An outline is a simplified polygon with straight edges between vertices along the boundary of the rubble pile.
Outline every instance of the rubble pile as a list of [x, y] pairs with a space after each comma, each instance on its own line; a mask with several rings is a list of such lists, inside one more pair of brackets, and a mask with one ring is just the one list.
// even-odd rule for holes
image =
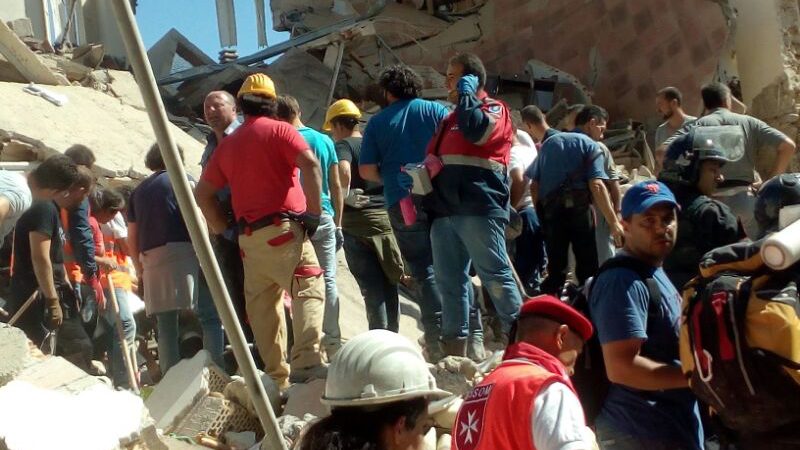
[[[9, 162], [34, 162], [63, 151], [75, 144], [82, 144], [92, 149], [98, 159], [94, 169], [99, 177], [125, 179], [142, 179], [150, 173], [144, 166], [144, 154], [155, 141], [145, 106], [132, 73], [104, 66], [103, 45], [91, 44], [75, 48], [63, 48], [57, 53], [49, 45], [32, 37], [29, 19], [19, 19], [8, 23], [0, 23], [0, 91], [5, 100], [0, 113], [0, 165]], [[203, 143], [182, 132], [178, 127], [173, 127], [173, 134], [184, 152], [187, 171], [193, 175], [198, 175], [198, 165], [203, 148]]]

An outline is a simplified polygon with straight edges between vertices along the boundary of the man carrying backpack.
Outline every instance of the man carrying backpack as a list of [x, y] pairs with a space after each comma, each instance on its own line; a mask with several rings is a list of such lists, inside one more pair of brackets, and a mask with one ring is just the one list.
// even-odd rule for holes
[[628, 262], [601, 271], [593, 283], [589, 297], [590, 314], [598, 334], [606, 369], [611, 385], [595, 424], [601, 449], [702, 450], [703, 436], [697, 403], [681, 371], [678, 348], [681, 301], [677, 291], [666, 275], [661, 266], [674, 247], [677, 233], [677, 201], [667, 186], [657, 181], [646, 181], [631, 187], [623, 198], [621, 207], [624, 247], [611, 261], [628, 257]]

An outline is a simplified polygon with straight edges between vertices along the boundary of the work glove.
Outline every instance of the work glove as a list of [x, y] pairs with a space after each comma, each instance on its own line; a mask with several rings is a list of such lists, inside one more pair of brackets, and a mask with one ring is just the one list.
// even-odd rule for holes
[[465, 75], [460, 78], [457, 84], [457, 90], [460, 95], [469, 94], [476, 94], [478, 90], [479, 80], [477, 76], [470, 74], [469, 75]]
[[344, 239], [343, 232], [341, 227], [337, 227], [336, 230], [335, 236], [336, 240], [336, 251], [338, 251], [342, 248]]
[[397, 181], [399, 185], [402, 189], [406, 191], [410, 191], [413, 187], [413, 178], [406, 172], [401, 170], [397, 176]]
[[425, 159], [423, 163], [427, 170], [431, 180], [435, 178], [440, 172], [444, 168], [442, 160], [438, 156], [431, 154], [427, 154]]
[[358, 209], [360, 209], [367, 205], [370, 201], [369, 196], [363, 195], [364, 191], [357, 188], [349, 191], [348, 195], [344, 198], [344, 203], [349, 206]]
[[50, 331], [56, 330], [62, 325], [63, 321], [63, 314], [58, 297], [53, 299], [46, 299], [45, 311], [45, 315], [46, 325]]
[[307, 236], [310, 238], [312, 238], [320, 224], [320, 215], [307, 212], [303, 215], [302, 222], [306, 230]]
[[93, 290], [98, 310], [101, 311], [105, 309], [105, 298], [103, 289], [97, 276], [93, 276], [87, 280], [86, 283]]

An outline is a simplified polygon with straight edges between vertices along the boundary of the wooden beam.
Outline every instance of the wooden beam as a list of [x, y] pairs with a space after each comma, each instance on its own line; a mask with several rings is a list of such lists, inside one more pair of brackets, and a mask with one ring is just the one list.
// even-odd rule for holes
[[4, 21], [0, 21], [0, 51], [9, 62], [29, 81], [40, 84], [51, 85], [55, 85], [64, 84], [65, 79], [59, 79], [39, 58], [36, 54], [27, 47], [6, 24]]

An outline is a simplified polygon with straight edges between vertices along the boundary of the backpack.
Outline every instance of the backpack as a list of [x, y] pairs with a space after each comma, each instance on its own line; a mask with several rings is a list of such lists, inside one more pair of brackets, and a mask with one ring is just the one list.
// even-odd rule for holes
[[774, 431], [791, 424], [800, 424], [800, 309], [797, 286], [800, 279], [800, 264], [781, 271], [770, 270], [762, 261], [760, 251], [762, 241], [733, 244], [715, 249], [705, 254], [700, 264], [700, 274], [684, 287], [680, 339], [680, 355], [683, 370], [695, 395], [712, 408], [718, 421], [726, 428], [744, 436]]
[[[611, 384], [607, 377], [601, 346], [597, 333], [586, 342], [583, 350], [576, 362], [572, 382], [577, 392], [585, 413], [587, 424], [591, 426], [601, 410]], [[568, 296], [567, 302], [572, 306], [591, 320], [591, 315], [589, 309], [589, 300], [593, 279], [597, 279], [602, 273], [610, 269], [623, 268], [634, 271], [646, 285], [649, 295], [647, 328], [650, 328], [650, 322], [659, 314], [662, 295], [656, 281], [652, 276], [652, 266], [631, 256], [617, 255], [607, 260], [598, 270], [594, 277], [588, 280], [583, 288], [578, 288], [576, 292]]]

